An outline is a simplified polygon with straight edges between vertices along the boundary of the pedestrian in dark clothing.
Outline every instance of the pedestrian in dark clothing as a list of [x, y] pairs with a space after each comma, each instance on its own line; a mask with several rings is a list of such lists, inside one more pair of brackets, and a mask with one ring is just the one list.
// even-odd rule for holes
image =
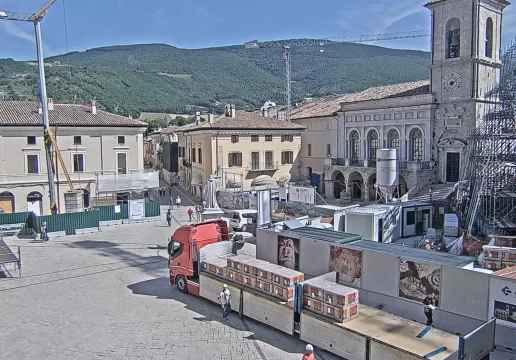
[[433, 311], [438, 304], [438, 300], [435, 297], [433, 293], [431, 293], [423, 300], [424, 308], [424, 312], [427, 319], [427, 321], [426, 325], [429, 326], [433, 326]]
[[174, 200], [172, 196], [170, 196], [169, 201], [169, 209], [173, 209], [173, 206]]
[[192, 222], [193, 213], [194, 213], [192, 208], [190, 207], [188, 211], [189, 219], [190, 222]]
[[170, 209], [167, 211], [166, 218], [168, 226], [171, 226], [172, 214]]

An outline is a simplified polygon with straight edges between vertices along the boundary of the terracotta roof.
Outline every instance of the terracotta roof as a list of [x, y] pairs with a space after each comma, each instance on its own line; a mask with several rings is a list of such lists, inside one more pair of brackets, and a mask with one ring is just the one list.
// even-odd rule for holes
[[421, 95], [430, 93], [430, 83], [427, 79], [423, 81], [411, 82], [376, 87], [372, 87], [360, 92], [339, 96], [330, 96], [300, 105], [292, 110], [292, 119], [298, 119], [329, 116], [332, 115], [341, 109], [341, 104], [372, 100], [410, 96]]
[[[54, 104], [53, 110], [49, 110], [49, 123], [53, 126], [67, 126], [130, 127], [148, 127], [147, 123], [137, 120], [103, 111], [97, 109], [97, 114], [92, 114], [89, 106], [70, 104]], [[42, 126], [42, 115], [39, 114], [38, 109], [39, 103], [26, 101], [0, 101], [0, 126]]]
[[236, 111], [235, 119], [224, 115], [215, 116], [213, 123], [211, 123], [206, 120], [202, 122], [197, 126], [193, 126], [182, 131], [193, 131], [205, 129], [248, 129], [265, 130], [269, 129], [280, 130], [305, 130], [304, 126], [299, 124], [261, 116], [253, 113], [242, 111]]
[[512, 267], [505, 268], [495, 272], [492, 274], [498, 276], [512, 279], [516, 279], [516, 266], [512, 266]]

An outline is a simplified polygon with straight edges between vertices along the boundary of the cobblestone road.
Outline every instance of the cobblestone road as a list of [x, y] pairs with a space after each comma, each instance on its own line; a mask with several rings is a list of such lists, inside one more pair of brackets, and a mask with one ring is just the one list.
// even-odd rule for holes
[[[228, 322], [222, 322], [219, 306], [202, 299], [180, 293], [168, 283], [165, 245], [174, 228], [166, 227], [164, 218], [158, 222], [105, 227], [101, 233], [52, 239], [46, 245], [7, 237], [7, 244], [22, 246], [23, 275], [21, 279], [0, 279], [0, 358], [12, 360], [107, 359], [274, 359], [281, 360], [300, 359], [305, 343], [250, 320], [241, 320], [234, 314]], [[176, 219], [182, 222], [187, 221], [186, 208], [174, 211]], [[329, 360], [336, 359], [331, 355], [320, 351], [317, 358]]]

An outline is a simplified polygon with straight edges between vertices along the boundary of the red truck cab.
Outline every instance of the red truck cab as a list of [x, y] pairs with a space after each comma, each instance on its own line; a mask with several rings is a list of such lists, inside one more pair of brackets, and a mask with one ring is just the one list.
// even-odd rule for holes
[[168, 245], [170, 281], [171, 285], [176, 284], [179, 290], [184, 293], [190, 293], [199, 296], [199, 284], [198, 280], [199, 274], [199, 250], [205, 246], [211, 244], [221, 241], [229, 241], [229, 229], [226, 220], [217, 219], [183, 226], [176, 230], [172, 236]]

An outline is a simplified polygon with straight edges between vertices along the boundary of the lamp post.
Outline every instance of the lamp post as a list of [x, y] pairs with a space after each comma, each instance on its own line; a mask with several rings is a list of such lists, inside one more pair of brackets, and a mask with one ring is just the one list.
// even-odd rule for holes
[[432, 202], [433, 198], [432, 200], [433, 192], [433, 188], [431, 185], [429, 189], [430, 202]]
[[41, 32], [41, 22], [47, 11], [57, 0], [50, 0], [41, 10], [34, 14], [0, 11], [0, 20], [6, 20], [27, 22], [31, 22], [34, 24], [35, 32], [38, 68], [40, 95], [40, 99], [42, 107], [43, 128], [45, 139], [45, 148], [47, 173], [50, 203], [55, 205], [55, 197], [54, 176], [52, 168], [51, 144], [50, 140], [46, 138], [47, 134], [47, 129], [49, 126], [47, 97], [45, 75], [43, 51]]

